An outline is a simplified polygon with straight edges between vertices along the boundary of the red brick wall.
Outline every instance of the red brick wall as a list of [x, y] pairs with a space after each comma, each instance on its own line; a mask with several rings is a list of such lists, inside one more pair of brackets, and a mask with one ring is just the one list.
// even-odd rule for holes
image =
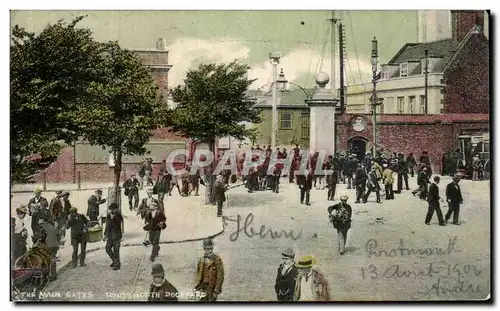
[[484, 27], [484, 11], [480, 10], [451, 10], [452, 24], [452, 35], [458, 42], [462, 41], [469, 31], [473, 26], [478, 25], [483, 29]]
[[489, 113], [489, 102], [490, 98], [489, 93], [489, 67], [489, 43], [483, 34], [473, 35], [465, 44], [462, 50], [452, 62], [444, 74], [445, 88], [443, 113]]
[[[488, 120], [483, 115], [483, 121], [467, 121], [468, 116], [462, 116], [460, 120], [451, 121], [446, 118], [448, 116], [423, 116], [419, 118], [409, 115], [393, 115], [386, 118], [384, 114], [377, 124], [378, 142], [390, 152], [403, 153], [406, 155], [411, 152], [415, 155], [417, 159], [424, 150], [429, 152], [433, 171], [440, 174], [442, 170], [442, 157], [445, 153], [453, 150], [457, 148], [457, 140], [461, 130], [466, 129], [488, 129]], [[369, 142], [373, 141], [372, 124], [370, 115], [365, 116], [368, 122], [365, 130], [361, 132], [355, 132], [352, 128], [350, 121], [354, 115], [345, 115], [338, 129], [338, 145], [339, 151], [347, 150], [349, 146], [348, 141], [354, 137], [363, 137]], [[441, 122], [439, 118], [445, 119]]]

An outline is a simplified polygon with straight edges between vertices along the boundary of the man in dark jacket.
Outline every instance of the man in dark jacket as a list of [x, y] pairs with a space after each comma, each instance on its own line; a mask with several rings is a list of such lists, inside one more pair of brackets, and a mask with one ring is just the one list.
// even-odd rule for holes
[[153, 280], [149, 290], [148, 302], [169, 301], [178, 301], [178, 291], [170, 282], [166, 280], [164, 270], [162, 265], [158, 263], [154, 263], [152, 267], [152, 276]]
[[372, 191], [376, 193], [376, 197], [377, 203], [381, 203], [380, 196], [380, 186], [377, 177], [376, 168], [374, 165], [368, 175], [367, 190], [366, 194], [365, 194], [363, 199], [363, 203], [366, 203], [369, 196]]
[[406, 159], [407, 164], [412, 178], [414, 177], [414, 168], [416, 165], [416, 161], [413, 155], [413, 153], [409, 153]]
[[200, 171], [197, 167], [196, 172], [192, 173], [191, 172], [191, 168], [189, 171], [189, 178], [190, 188], [189, 193], [190, 195], [193, 191], [195, 192], [194, 196], [199, 196], [200, 175]]
[[106, 202], [106, 201], [107, 200], [102, 198], [102, 191], [101, 189], [97, 189], [94, 194], [89, 197], [88, 201], [88, 205], [87, 214], [86, 214], [90, 221], [98, 221], [99, 215], [100, 215], [99, 206], [100, 205]]
[[359, 165], [356, 171], [354, 180], [354, 184], [356, 188], [356, 199], [355, 203], [360, 203], [360, 200], [364, 195], [366, 187], [366, 182], [368, 178], [365, 169], [362, 165]]
[[353, 174], [358, 166], [357, 162], [353, 156], [351, 156], [353, 155], [349, 156], [345, 163], [343, 171], [347, 184], [347, 189], [351, 189], [354, 184], [355, 186], [355, 182], [353, 182]]
[[69, 199], [70, 193], [66, 191], [62, 193], [61, 203], [62, 201], [62, 211], [60, 219], [60, 227], [61, 229], [59, 233], [60, 233], [60, 245], [64, 245], [65, 241], [67, 224], [68, 217], [70, 213], [70, 210], [72, 206], [70, 201]]
[[344, 255], [346, 248], [345, 249], [347, 234], [351, 226], [352, 216], [352, 207], [347, 203], [348, 197], [344, 195], [340, 197], [341, 202], [327, 208], [330, 220], [332, 224], [337, 231], [338, 237], [338, 248], [340, 255]]
[[28, 204], [28, 212], [31, 217], [33, 213], [38, 209], [42, 207], [48, 208], [49, 204], [46, 198], [42, 197], [41, 195], [42, 191], [38, 188], [34, 190], [35, 197], [31, 198]]
[[68, 221], [68, 226], [71, 230], [71, 243], [73, 248], [72, 261], [72, 268], [77, 268], [78, 250], [78, 246], [81, 245], [80, 262], [80, 266], [86, 266], [85, 261], [86, 249], [86, 245], [88, 241], [88, 230], [87, 225], [89, 221], [87, 219], [84, 215], [77, 213], [77, 207], [72, 207], [70, 211], [70, 215]]
[[448, 211], [445, 216], [445, 220], [447, 223], [453, 213], [453, 225], [459, 225], [459, 214], [460, 204], [463, 204], [463, 199], [460, 188], [459, 184], [460, 178], [459, 176], [454, 176], [453, 180], [454, 181], [447, 185], [446, 190], [446, 199], [448, 203], [449, 207]]
[[435, 175], [434, 181], [429, 188], [429, 192], [427, 197], [428, 205], [428, 211], [425, 220], [425, 225], [429, 225], [435, 210], [437, 215], [440, 227], [445, 225], [439, 201], [443, 201], [439, 195], [439, 190], [438, 185], [440, 181], [440, 177]]
[[[138, 180], [135, 176], [136, 175], [131, 175], [129, 179], [128, 179], [124, 182], [123, 187], [125, 189], [125, 193], [128, 197], [128, 199], [129, 207], [130, 211], [139, 209], [138, 208], [139, 202], [139, 190], [140, 184]], [[132, 200], [134, 200], [134, 204], [132, 207]]]
[[152, 251], [150, 259], [152, 263], [159, 254], [160, 246], [159, 246], [161, 231], [166, 228], [166, 217], [164, 213], [158, 209], [157, 203], [152, 203], [150, 209], [150, 210], [144, 212], [145, 216], [146, 225], [144, 226], [144, 230], [149, 232], [149, 240], [152, 245]]
[[154, 187], [154, 193], [155, 191], [158, 195], [158, 200], [161, 208], [164, 209], [164, 198], [166, 193], [169, 193], [172, 179], [172, 175], [168, 173], [169, 172], [165, 169], [166, 170], [160, 170], [158, 178]]
[[311, 171], [307, 171], [304, 176], [301, 174], [296, 176], [296, 180], [300, 190], [300, 203], [304, 205], [304, 198], [305, 200], [305, 204], [309, 206], [310, 204], [310, 190], [312, 189], [313, 183], [313, 172]]
[[298, 270], [295, 264], [295, 253], [291, 248], [287, 248], [282, 254], [282, 262], [279, 267], [277, 273], [275, 284], [275, 290], [277, 297], [277, 301], [293, 301], [293, 297], [295, 286], [296, 279], [298, 274]]
[[222, 175], [218, 175], [215, 182], [213, 186], [213, 189], [214, 199], [217, 205], [217, 215], [218, 217], [222, 217], [222, 211], [223, 203], [226, 201], [225, 192], [227, 190], [227, 186], [228, 185], [224, 184], [224, 180]]
[[398, 163], [398, 174], [397, 189], [400, 193], [401, 192], [403, 187], [403, 179], [404, 181], [406, 190], [411, 190], [409, 189], [408, 180], [408, 164], [404, 158], [404, 154], [399, 154]]
[[57, 234], [56, 229], [51, 221], [45, 217], [41, 217], [39, 220], [40, 224], [40, 233], [39, 240], [46, 244], [50, 252], [51, 256], [51, 263], [49, 269], [49, 277], [51, 281], [56, 280], [57, 278], [56, 259], [59, 248], [59, 239]]
[[328, 190], [327, 199], [331, 201], [334, 201], [335, 194], [338, 181], [338, 172], [337, 170], [333, 170], [331, 174], [332, 175], [327, 175], [327, 184]]
[[112, 203], [109, 207], [109, 212], [106, 219], [104, 238], [103, 240], [106, 241], [106, 252], [109, 256], [113, 263], [109, 266], [114, 270], [119, 270], [121, 266], [120, 257], [120, 245], [124, 228], [123, 217], [119, 211], [118, 204]]
[[422, 170], [418, 173], [417, 182], [419, 186], [419, 188], [411, 192], [415, 197], [416, 193], [420, 192], [419, 196], [421, 200], [425, 200], [427, 196], [429, 179], [428, 174], [427, 172], [428, 168], [424, 166]]

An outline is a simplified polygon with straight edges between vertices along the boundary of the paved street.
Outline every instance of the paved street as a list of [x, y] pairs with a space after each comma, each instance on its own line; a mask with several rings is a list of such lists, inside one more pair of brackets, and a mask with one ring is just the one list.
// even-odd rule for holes
[[[435, 217], [430, 227], [423, 224], [427, 205], [406, 190], [394, 200], [376, 204], [374, 194], [366, 204], [354, 204], [354, 191], [340, 184], [336, 199], [343, 194], [349, 195], [349, 202], [353, 207], [353, 224], [348, 236], [348, 252], [343, 256], [338, 255], [336, 235], [328, 221], [326, 209], [331, 203], [326, 200], [326, 190], [312, 190], [311, 206], [299, 205], [297, 187], [284, 182], [280, 193], [260, 192], [248, 194], [242, 186], [231, 190], [224, 211], [226, 222], [225, 232], [215, 239], [215, 252], [221, 256], [225, 265], [225, 279], [220, 301], [260, 301], [275, 300], [274, 283], [282, 249], [293, 246], [297, 256], [309, 254], [316, 256], [318, 270], [324, 273], [329, 283], [332, 300], [434, 300], [483, 299], [488, 296], [490, 288], [490, 217], [489, 182], [460, 181], [465, 203], [461, 207], [461, 226], [439, 227]], [[81, 300], [144, 300], [151, 281], [149, 255], [151, 248], [139, 247], [122, 247], [122, 269], [114, 272], [108, 267], [110, 262], [104, 250], [88, 254], [88, 267], [65, 271], [47, 288], [48, 292], [60, 292], [63, 296], [52, 300], [67, 300], [64, 293], [92, 293], [92, 297], [81, 294]], [[167, 278], [183, 293], [190, 293], [193, 286], [196, 260], [202, 255], [201, 241], [162, 245], [158, 261], [165, 266]], [[295, 237], [295, 241], [282, 235], [273, 239], [269, 233], [263, 239], [259, 235], [262, 224], [278, 232], [284, 230]], [[256, 234], [249, 238], [243, 231], [245, 220], [251, 213], [254, 218], [247, 231], [251, 235], [250, 226]], [[450, 179], [442, 178], [441, 195]], [[240, 219], [240, 234], [236, 236], [238, 216]], [[410, 188], [416, 186], [413, 178]], [[179, 204], [189, 202], [183, 199]]]

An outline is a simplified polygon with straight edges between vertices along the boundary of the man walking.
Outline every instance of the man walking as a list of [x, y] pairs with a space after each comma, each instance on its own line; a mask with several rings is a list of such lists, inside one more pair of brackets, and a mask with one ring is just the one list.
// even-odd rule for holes
[[222, 259], [217, 255], [213, 253], [213, 241], [208, 238], [203, 240], [203, 244], [204, 256], [198, 260], [195, 284], [195, 290], [204, 293], [204, 297], [200, 301], [209, 301], [214, 302], [221, 293], [224, 279], [224, 267]]
[[97, 189], [94, 194], [89, 197], [88, 201], [87, 218], [88, 216], [90, 221], [100, 221], [98, 220], [100, 213], [99, 209], [99, 205], [100, 205], [106, 202], [106, 201], [107, 200], [102, 198], [102, 191], [101, 189]]
[[429, 225], [435, 210], [437, 215], [440, 227], [445, 225], [439, 201], [443, 201], [439, 195], [439, 190], [438, 185], [440, 181], [440, 176], [435, 176], [432, 183], [429, 188], [429, 192], [427, 197], [428, 205], [428, 211], [425, 220], [425, 225]]
[[[123, 187], [125, 189], [125, 193], [128, 197], [129, 209], [130, 211], [139, 209], [138, 208], [139, 202], [139, 190], [140, 184], [135, 175], [131, 175], [129, 179], [124, 182]], [[134, 204], [132, 207], [132, 200], [134, 200]]]
[[338, 171], [334, 169], [326, 178], [328, 191], [327, 195], [327, 199], [330, 201], [334, 201], [335, 194], [336, 192], [336, 188], [338, 181]]
[[291, 248], [287, 248], [282, 254], [282, 262], [279, 267], [277, 273], [275, 284], [275, 290], [277, 297], [277, 301], [293, 301], [293, 295], [295, 287], [295, 281], [297, 277], [298, 273], [298, 269], [295, 265], [295, 253]]
[[383, 174], [383, 181], [385, 188], [385, 190], [386, 200], [390, 200], [394, 199], [393, 184], [393, 174], [392, 170], [388, 167], [388, 164], [383, 164], [384, 169]]
[[296, 176], [296, 180], [300, 190], [300, 203], [304, 205], [304, 198], [305, 200], [305, 204], [310, 207], [310, 190], [312, 189], [313, 183], [313, 172], [309, 171], [305, 171], [305, 175], [298, 175]]
[[149, 240], [152, 245], [152, 251], [150, 260], [152, 263], [159, 254], [160, 247], [159, 245], [161, 233], [166, 227], [166, 216], [162, 211], [158, 210], [158, 206], [156, 203], [152, 203], [149, 211], [145, 212], [145, 217], [146, 225], [144, 226], [144, 230], [149, 232]]
[[376, 169], [377, 168], [373, 167], [372, 168], [369, 174], [368, 173], [367, 191], [363, 199], [363, 203], [367, 203], [367, 200], [371, 192], [374, 191], [376, 194], [376, 201], [377, 203], [381, 203], [380, 196], [380, 186], [378, 182], [377, 177]]
[[447, 185], [446, 190], [446, 199], [448, 203], [449, 207], [448, 211], [445, 218], [445, 220], [447, 223], [453, 213], [453, 225], [459, 225], [459, 216], [460, 204], [463, 204], [463, 199], [460, 188], [459, 184], [460, 178], [459, 176], [453, 176], [453, 182]]
[[404, 158], [404, 154], [399, 154], [398, 165], [398, 172], [397, 191], [401, 193], [403, 186], [403, 179], [404, 181], [406, 190], [409, 190], [408, 179], [408, 165]]
[[359, 164], [355, 174], [354, 182], [356, 189], [356, 202], [354, 203], [360, 203], [360, 199], [362, 199], [364, 195], [366, 188], [366, 184], [368, 177], [364, 168], [361, 164]]
[[409, 153], [409, 154], [406, 159], [406, 162], [408, 166], [409, 170], [410, 173], [412, 178], [414, 177], [414, 168], [416, 165], [416, 161], [413, 155], [413, 153]]
[[119, 211], [118, 204], [112, 203], [109, 207], [109, 212], [107, 216], [106, 221], [104, 236], [104, 241], [106, 241], [106, 252], [109, 256], [112, 261], [110, 266], [114, 270], [118, 270], [121, 268], [120, 255], [120, 245], [124, 228], [123, 217]]
[[155, 185], [153, 189], [153, 193], [157, 193], [158, 194], [158, 198], [159, 206], [165, 211], [164, 205], [164, 201], [165, 195], [171, 191], [170, 189], [172, 177], [171, 173], [170, 175], [166, 170], [160, 170], [159, 175]]
[[332, 206], [328, 207], [327, 211], [328, 211], [330, 221], [335, 229], [337, 230], [338, 242], [338, 250], [341, 256], [344, 254], [346, 250], [345, 246], [346, 246], [347, 233], [351, 226], [352, 211], [352, 207], [347, 203], [348, 198], [345, 194], [340, 197], [341, 202]]
[[137, 215], [143, 215], [143, 212], [148, 210], [153, 202], [159, 205], [161, 211], [161, 207], [158, 201], [154, 198], [153, 197], [153, 191], [152, 189], [148, 189], [147, 192], [147, 197], [142, 199], [141, 203], [137, 212]]
[[68, 221], [68, 228], [71, 228], [71, 243], [73, 248], [72, 261], [72, 268], [77, 268], [78, 250], [79, 245], [81, 245], [80, 260], [80, 266], [86, 266], [85, 261], [86, 249], [86, 245], [88, 241], [88, 232], [87, 223], [89, 222], [85, 216], [81, 214], [77, 213], [77, 207], [72, 207], [70, 211], [70, 215]]
[[225, 201], [226, 201], [225, 192], [227, 190], [227, 186], [224, 182], [223, 176], [222, 175], [218, 175], [215, 182], [213, 186], [213, 189], [214, 199], [217, 205], [217, 215], [218, 217], [222, 217], [222, 208]]
[[65, 244], [66, 231], [67, 225], [68, 216], [70, 215], [70, 210], [72, 206], [69, 200], [70, 193], [66, 191], [62, 193], [61, 201], [62, 203], [62, 211], [60, 219], [60, 244], [63, 245]]
[[417, 181], [419, 188], [415, 189], [412, 193], [415, 197], [416, 193], [420, 192], [419, 196], [421, 200], [425, 200], [427, 196], [429, 179], [428, 174], [427, 172], [428, 168], [424, 166], [422, 170], [418, 173]]

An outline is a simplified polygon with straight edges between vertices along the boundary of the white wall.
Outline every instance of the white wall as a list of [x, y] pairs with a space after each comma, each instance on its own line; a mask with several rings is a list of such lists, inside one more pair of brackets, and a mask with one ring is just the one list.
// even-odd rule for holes
[[334, 107], [321, 107], [314, 106], [310, 108], [310, 151], [316, 151], [325, 150], [328, 154], [332, 154], [334, 150], [335, 128], [334, 111], [335, 113]]
[[[377, 83], [377, 96], [385, 99], [383, 110], [386, 114], [398, 114], [397, 103], [397, 97], [404, 97], [404, 113], [409, 113], [408, 109], [409, 97], [416, 96], [414, 114], [420, 114], [420, 96], [425, 95], [424, 80], [424, 75], [413, 76], [386, 80], [379, 80]], [[368, 84], [354, 85], [347, 87], [347, 113], [366, 113], [370, 112], [370, 99], [372, 92], [372, 83], [366, 83]], [[445, 86], [441, 84], [442, 74], [429, 74], [428, 79], [428, 114], [439, 114], [442, 108], [441, 99], [443, 99], [443, 95], [440, 90]], [[376, 110], [380, 112], [380, 107]]]
[[418, 11], [417, 40], [418, 43], [422, 43], [436, 41], [446, 39], [452, 37], [451, 20], [451, 12], [448, 10], [438, 10], [440, 11], [432, 10], [427, 10], [423, 11]]

